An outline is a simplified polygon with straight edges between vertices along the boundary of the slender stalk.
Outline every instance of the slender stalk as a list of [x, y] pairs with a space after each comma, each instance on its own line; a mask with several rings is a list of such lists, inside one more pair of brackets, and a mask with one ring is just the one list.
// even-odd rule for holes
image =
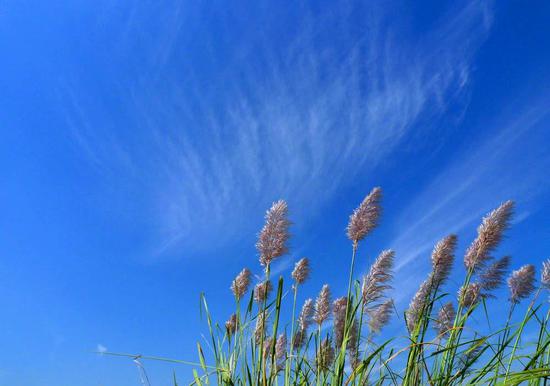
[[286, 361], [285, 368], [285, 385], [287, 385], [289, 381], [291, 368], [292, 368], [293, 356], [294, 337], [295, 327], [295, 314], [297, 294], [298, 285], [295, 281], [294, 286], [293, 305], [292, 309], [291, 332], [290, 343], [289, 354], [290, 358]]

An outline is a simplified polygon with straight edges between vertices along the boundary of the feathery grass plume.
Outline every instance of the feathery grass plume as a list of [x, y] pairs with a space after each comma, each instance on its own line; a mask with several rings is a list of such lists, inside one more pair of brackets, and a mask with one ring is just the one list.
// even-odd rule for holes
[[541, 285], [549, 289], [550, 289], [550, 259], [549, 259], [544, 262], [543, 263], [541, 274]]
[[455, 309], [452, 302], [446, 302], [441, 308], [438, 313], [438, 316], [436, 322], [436, 327], [438, 332], [441, 337], [448, 335], [450, 331], [453, 326], [456, 313]]
[[482, 295], [486, 297], [490, 296], [486, 291], [491, 291], [496, 289], [503, 284], [505, 275], [510, 263], [510, 256], [505, 256], [498, 260], [485, 269], [485, 271], [481, 274], [479, 278], [479, 282], [484, 293]]
[[254, 333], [255, 341], [258, 345], [265, 336], [265, 332], [268, 328], [267, 324], [266, 311], [262, 311], [264, 312], [259, 313], [256, 319], [256, 323]]
[[478, 283], [471, 283], [466, 287], [462, 286], [459, 290], [458, 295], [458, 300], [462, 307], [468, 308], [476, 304], [480, 300], [481, 296], [481, 285]]
[[513, 211], [514, 205], [513, 201], [507, 201], [484, 217], [477, 230], [478, 235], [474, 241], [467, 250], [464, 259], [465, 266], [470, 270], [474, 270], [482, 265], [490, 258], [489, 253], [494, 250], [501, 240], [504, 232], [508, 227]]
[[310, 326], [314, 312], [314, 307], [312, 298], [308, 298], [304, 303], [298, 318], [298, 326], [300, 330], [304, 330], [305, 331]]
[[387, 283], [393, 278], [392, 271], [395, 253], [391, 250], [383, 250], [380, 254], [370, 268], [369, 272], [363, 277], [362, 291], [363, 301], [365, 306], [382, 298], [384, 291], [391, 288]]
[[231, 285], [231, 290], [236, 298], [237, 300], [241, 299], [248, 289], [250, 284], [250, 280], [251, 274], [250, 269], [244, 268], [236, 277], [233, 281]]
[[225, 326], [227, 331], [228, 336], [232, 336], [236, 331], [238, 326], [237, 316], [235, 313], [230, 316], [230, 318], [225, 322]]
[[383, 327], [388, 323], [393, 312], [393, 299], [389, 299], [373, 308], [368, 311], [369, 320], [368, 324], [370, 329], [372, 333], [376, 333], [380, 332]]
[[327, 320], [330, 314], [330, 289], [327, 283], [322, 288], [316, 300], [315, 307], [314, 315], [313, 319], [319, 326], [326, 320]]
[[294, 335], [293, 341], [293, 345], [292, 349], [297, 349], [302, 347], [305, 342], [307, 335], [307, 330], [311, 323], [314, 311], [314, 306], [312, 298], [305, 300], [297, 321], [298, 328]]
[[451, 271], [454, 260], [454, 253], [457, 243], [457, 239], [456, 235], [449, 235], [438, 242], [435, 246], [431, 255], [433, 278], [436, 284], [439, 285], [446, 281]]
[[265, 339], [263, 343], [263, 355], [264, 359], [271, 355], [273, 346], [273, 338], [270, 336], [266, 338]]
[[282, 333], [277, 338], [275, 348], [275, 354], [277, 361], [277, 369], [278, 371], [282, 369], [282, 365], [286, 359], [287, 353], [287, 338], [286, 334]]
[[254, 289], [254, 300], [259, 303], [261, 303], [266, 300], [271, 292], [273, 287], [271, 283], [271, 281], [267, 280], [256, 285]]
[[519, 303], [523, 299], [528, 297], [532, 293], [535, 288], [534, 281], [535, 283], [535, 267], [529, 264], [522, 266], [519, 270], [513, 271], [511, 275], [508, 279], [508, 285], [510, 292], [510, 301], [513, 303]]
[[287, 202], [280, 200], [272, 204], [271, 208], [267, 212], [265, 216], [265, 224], [260, 232], [256, 246], [260, 254], [260, 261], [261, 265], [267, 267], [275, 259], [283, 255], [288, 252], [287, 242], [290, 236], [289, 231], [290, 222], [287, 217], [288, 213]]
[[301, 348], [305, 343], [307, 331], [299, 329], [294, 333], [294, 337], [292, 341], [292, 350], [297, 350]]
[[335, 346], [338, 350], [342, 346], [346, 317], [347, 297], [341, 297], [336, 299], [333, 303], [334, 330]]
[[423, 282], [420, 286], [418, 290], [411, 301], [408, 309], [406, 312], [406, 323], [408, 328], [410, 332], [414, 331], [415, 327], [419, 320], [424, 309], [431, 291], [432, 283], [432, 278], [431, 276]]
[[316, 359], [316, 366], [319, 371], [324, 372], [328, 372], [333, 363], [335, 354], [332, 345], [331, 339], [327, 336], [321, 343], [320, 348], [317, 354]]
[[379, 204], [382, 196], [382, 189], [376, 186], [365, 198], [362, 202], [359, 207], [355, 209], [350, 218], [347, 229], [348, 238], [355, 243], [360, 241], [371, 231], [376, 227], [380, 215], [381, 209]]
[[293, 271], [292, 272], [292, 278], [295, 280], [296, 284], [302, 284], [308, 279], [310, 272], [309, 260], [307, 258], [303, 258], [297, 262]]

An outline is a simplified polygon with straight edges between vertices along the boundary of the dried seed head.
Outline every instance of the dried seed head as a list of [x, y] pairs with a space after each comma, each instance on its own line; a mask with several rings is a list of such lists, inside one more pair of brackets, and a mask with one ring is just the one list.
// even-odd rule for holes
[[388, 323], [393, 312], [393, 301], [394, 300], [390, 299], [385, 302], [376, 306], [368, 311], [369, 321], [369, 327], [372, 332], [376, 333], [380, 332], [383, 327]]
[[297, 350], [302, 347], [305, 343], [307, 335], [307, 331], [300, 329], [298, 329], [294, 335], [294, 337], [292, 343], [292, 348], [293, 350]]
[[478, 283], [470, 283], [466, 288], [463, 286], [459, 289], [458, 296], [458, 300], [462, 307], [467, 308], [471, 307], [479, 301], [482, 296], [481, 291], [481, 285]]
[[234, 335], [237, 329], [238, 325], [237, 315], [236, 314], [232, 314], [229, 319], [225, 322], [225, 326], [227, 331], [228, 336], [230, 336]]
[[326, 283], [322, 288], [316, 300], [315, 307], [314, 318], [313, 318], [316, 323], [320, 325], [326, 320], [327, 320], [330, 314], [330, 288]]
[[438, 333], [442, 337], [448, 335], [450, 331], [454, 324], [454, 320], [456, 315], [456, 311], [455, 310], [452, 301], [444, 304], [438, 313], [438, 317], [436, 321], [436, 325]]
[[321, 343], [319, 351], [316, 357], [316, 365], [320, 372], [327, 372], [330, 368], [334, 360], [334, 351], [331, 340], [327, 336]]
[[504, 256], [504, 257], [491, 264], [480, 276], [480, 282], [481, 288], [484, 292], [482, 295], [486, 297], [490, 296], [486, 291], [492, 291], [496, 289], [503, 284], [505, 275], [510, 263], [510, 256]]
[[355, 209], [349, 220], [347, 231], [348, 238], [355, 243], [361, 240], [371, 231], [376, 227], [380, 214], [381, 209], [379, 204], [381, 199], [382, 193], [381, 189], [379, 187], [375, 187], [365, 198], [357, 209]]
[[279, 335], [276, 342], [275, 353], [277, 360], [280, 361], [286, 359], [287, 341], [287, 337], [285, 333]]
[[335, 346], [338, 350], [342, 346], [346, 317], [347, 297], [340, 297], [333, 302], [334, 332]]
[[474, 241], [467, 250], [464, 259], [464, 263], [467, 268], [473, 270], [483, 265], [490, 257], [489, 255], [501, 241], [504, 231], [509, 227], [509, 223], [513, 212], [514, 203], [511, 201], [507, 201], [484, 217], [478, 229], [478, 235]]
[[309, 326], [310, 326], [312, 319], [314, 311], [313, 299], [309, 298], [304, 303], [298, 318], [298, 326], [300, 330], [306, 331]]
[[273, 346], [273, 339], [271, 336], [266, 338], [265, 339], [263, 343], [263, 355], [264, 359], [268, 357], [271, 357]]
[[262, 338], [266, 337], [265, 336], [265, 332], [267, 329], [267, 323], [266, 314], [264, 310], [263, 312], [259, 313], [256, 319], [255, 332], [254, 330], [255, 341], [258, 345], [261, 342]]
[[523, 299], [529, 297], [535, 288], [534, 284], [535, 280], [535, 266], [528, 264], [530, 265], [525, 265], [518, 270], [512, 272], [511, 276], [508, 279], [508, 286], [510, 290], [510, 301], [513, 303], [519, 303]]
[[269, 295], [272, 290], [272, 286], [271, 281], [268, 280], [263, 282], [256, 285], [254, 289], [254, 300], [259, 303], [263, 302], [267, 299]]
[[287, 242], [290, 236], [289, 231], [290, 222], [287, 217], [288, 215], [288, 208], [285, 201], [281, 200], [274, 203], [265, 216], [265, 224], [260, 232], [256, 246], [260, 255], [260, 263], [267, 267], [272, 261], [288, 252]]
[[541, 285], [549, 289], [550, 289], [550, 259], [549, 259], [542, 263], [544, 264], [543, 265], [541, 275]]
[[237, 276], [233, 281], [231, 286], [231, 290], [237, 299], [237, 300], [241, 299], [248, 289], [250, 284], [250, 280], [251, 274], [250, 269], [244, 268]]
[[309, 276], [310, 270], [309, 261], [307, 258], [303, 258], [297, 262], [293, 271], [292, 272], [292, 278], [295, 280], [296, 284], [301, 284], [305, 282]]
[[419, 289], [412, 299], [406, 312], [406, 320], [407, 326], [410, 332], [414, 331], [417, 324], [425, 311], [426, 304], [431, 293], [432, 284], [432, 280], [431, 276], [420, 285]]
[[363, 278], [362, 293], [364, 305], [367, 306], [371, 303], [376, 301], [383, 297], [384, 291], [391, 288], [391, 286], [387, 284], [392, 278], [392, 270], [395, 253], [391, 250], [384, 250], [377, 258], [371, 267], [369, 271]]
[[438, 242], [434, 248], [431, 258], [432, 262], [433, 278], [437, 285], [442, 284], [448, 277], [451, 271], [454, 259], [454, 252], [456, 247], [457, 241], [456, 235], [449, 235]]

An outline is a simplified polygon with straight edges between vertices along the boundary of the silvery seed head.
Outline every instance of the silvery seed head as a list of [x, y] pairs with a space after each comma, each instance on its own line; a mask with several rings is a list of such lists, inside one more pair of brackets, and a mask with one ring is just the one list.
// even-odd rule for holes
[[496, 261], [486, 268], [480, 276], [480, 284], [483, 291], [485, 291], [482, 295], [486, 297], [489, 296], [488, 291], [492, 291], [496, 289], [503, 284], [505, 275], [510, 263], [510, 256], [504, 256], [504, 257]]
[[269, 266], [272, 261], [288, 252], [287, 242], [290, 236], [289, 231], [290, 222], [288, 219], [288, 208], [285, 201], [281, 200], [274, 203], [265, 216], [265, 224], [260, 232], [256, 246], [260, 255], [260, 263], [264, 266]]
[[313, 319], [319, 326], [326, 320], [327, 320], [330, 314], [330, 288], [326, 283], [322, 288], [317, 298], [315, 305], [315, 310]]
[[286, 358], [287, 342], [287, 337], [285, 333], [279, 335], [276, 342], [275, 353], [276, 357], [278, 361], [284, 360]]
[[267, 280], [256, 285], [254, 289], [254, 300], [259, 303], [264, 302], [269, 296], [272, 290], [272, 286], [271, 281]]
[[297, 262], [293, 271], [292, 272], [292, 278], [295, 280], [296, 284], [302, 284], [306, 281], [309, 276], [310, 272], [309, 260], [307, 258], [303, 258]]
[[375, 187], [365, 198], [357, 209], [353, 213], [350, 217], [347, 229], [348, 238], [355, 243], [360, 241], [375, 228], [378, 223], [381, 210], [380, 203], [382, 192], [379, 187]]
[[225, 325], [228, 336], [230, 336], [234, 335], [237, 329], [238, 325], [237, 315], [236, 314], [232, 314], [229, 319], [225, 322]]
[[305, 344], [307, 336], [307, 332], [306, 331], [301, 329], [297, 329], [296, 333], [295, 331], [294, 337], [292, 341], [292, 349], [297, 351], [299, 349]]
[[478, 235], [474, 241], [467, 250], [464, 259], [464, 263], [467, 268], [473, 270], [484, 265], [486, 261], [490, 258], [489, 253], [493, 251], [500, 242], [503, 236], [504, 232], [509, 226], [510, 219], [513, 213], [514, 203], [511, 201], [507, 201], [484, 217], [482, 222], [478, 228]]
[[482, 296], [481, 291], [481, 285], [478, 283], [471, 283], [466, 287], [462, 286], [459, 290], [458, 297], [459, 302], [464, 308], [468, 308], [474, 305], [480, 300]]
[[454, 320], [456, 315], [456, 311], [455, 310], [452, 301], [444, 304], [438, 313], [438, 317], [436, 321], [436, 325], [438, 333], [442, 337], [448, 335], [450, 331], [454, 324]]
[[446, 281], [451, 271], [454, 260], [454, 252], [456, 247], [457, 239], [456, 235], [449, 235], [438, 242], [434, 248], [431, 258], [432, 262], [432, 269], [434, 281], [439, 285]]
[[367, 306], [383, 297], [385, 291], [391, 288], [391, 286], [387, 284], [392, 278], [392, 270], [395, 253], [391, 250], [384, 250], [377, 258], [371, 267], [369, 271], [363, 278], [362, 293], [364, 306]]
[[346, 317], [347, 297], [341, 297], [336, 299], [333, 303], [333, 308], [334, 326], [333, 324], [334, 332], [335, 346], [338, 350], [342, 345], [344, 333]]
[[263, 355], [264, 359], [270, 357], [271, 357], [272, 353], [273, 345], [273, 339], [271, 336], [264, 338], [263, 347]]
[[245, 267], [237, 276], [233, 281], [231, 286], [231, 290], [236, 298], [237, 300], [241, 299], [248, 289], [250, 284], [250, 280], [251, 272]]
[[432, 280], [431, 276], [423, 282], [420, 286], [418, 290], [411, 301], [408, 309], [406, 312], [406, 320], [407, 326], [410, 332], [414, 331], [414, 330], [422, 315], [425, 310], [428, 299], [431, 293], [432, 284]]
[[523, 299], [529, 297], [535, 288], [535, 266], [528, 264], [515, 271], [514, 270], [508, 280], [508, 285], [510, 292], [510, 301], [513, 303], [519, 303]]
[[550, 289], [550, 259], [549, 259], [542, 263], [544, 264], [543, 265], [541, 275], [541, 285], [548, 289]]
[[305, 331], [310, 326], [314, 312], [314, 307], [312, 298], [308, 298], [304, 303], [298, 318], [298, 323], [297, 323], [300, 330], [304, 330]]
[[388, 323], [393, 312], [393, 300], [391, 299], [385, 302], [380, 304], [373, 308], [368, 310], [369, 322], [369, 327], [372, 333], [379, 333], [384, 326]]

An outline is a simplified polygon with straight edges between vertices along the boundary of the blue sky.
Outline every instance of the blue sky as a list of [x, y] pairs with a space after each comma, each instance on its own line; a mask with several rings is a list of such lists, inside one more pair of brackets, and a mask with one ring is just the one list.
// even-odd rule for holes
[[[394, 297], [402, 312], [429, 268], [429, 252], [436, 241], [450, 232], [458, 233], [460, 251], [449, 290], [462, 279], [461, 257], [484, 213], [509, 198], [518, 202], [514, 224], [497, 254], [512, 254], [514, 268], [550, 257], [550, 151], [550, 35], [548, 2], [420, 1], [411, 2], [163, 1], [5, 1], [0, 4], [0, 179], [0, 385], [32, 385], [138, 385], [137, 370], [129, 360], [93, 355], [99, 345], [112, 350], [196, 360], [196, 343], [206, 328], [199, 316], [199, 293], [205, 291], [215, 316], [222, 322], [231, 313], [229, 283], [244, 265], [261, 274], [254, 245], [265, 209], [277, 198], [288, 200], [293, 224], [292, 252], [273, 268], [284, 276], [300, 256], [311, 258], [314, 275], [303, 290], [312, 297], [326, 281], [337, 294], [345, 289], [350, 248], [344, 232], [348, 215], [374, 185], [385, 189], [383, 222], [359, 253], [359, 272], [364, 271], [380, 249], [394, 248], [397, 267]], [[168, 364], [145, 364], [155, 385], [168, 384], [173, 367]], [[176, 367], [178, 377], [187, 382], [191, 369]]]

